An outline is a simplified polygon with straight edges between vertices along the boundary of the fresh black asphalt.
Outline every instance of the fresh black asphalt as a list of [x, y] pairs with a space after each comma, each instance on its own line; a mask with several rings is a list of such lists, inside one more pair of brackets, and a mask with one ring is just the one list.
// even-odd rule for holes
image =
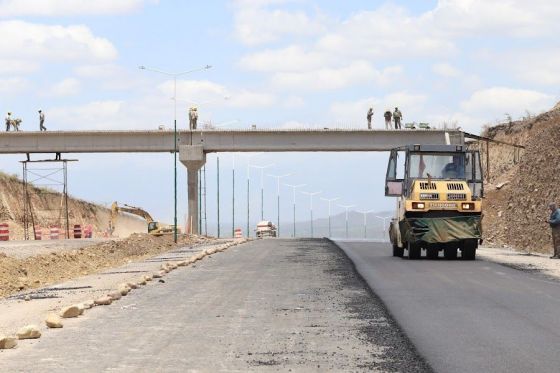
[[337, 242], [355, 264], [358, 271], [385, 304], [394, 318], [435, 371], [444, 373], [451, 372], [473, 373], [488, 372], [560, 372], [560, 283], [540, 276], [484, 261], [411, 260], [392, 257], [390, 245], [384, 243], [364, 242]]

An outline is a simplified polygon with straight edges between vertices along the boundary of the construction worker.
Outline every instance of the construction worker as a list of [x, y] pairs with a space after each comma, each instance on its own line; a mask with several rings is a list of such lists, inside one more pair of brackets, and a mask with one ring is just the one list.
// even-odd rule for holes
[[385, 128], [388, 130], [392, 129], [391, 128], [391, 124], [392, 114], [390, 110], [388, 110], [384, 113], [385, 123]]
[[372, 130], [372, 126], [371, 123], [374, 112], [372, 107], [370, 107], [367, 113], [367, 117], [368, 129]]
[[550, 203], [549, 206], [551, 213], [549, 220], [547, 221], [550, 225], [551, 229], [553, 244], [553, 256], [549, 257], [552, 259], [560, 259], [560, 210], [555, 203]]
[[189, 111], [189, 127], [191, 130], [195, 130], [197, 127], [198, 112], [196, 107], [191, 107]]
[[43, 110], [38, 110], [39, 115], [40, 127], [40, 131], [45, 131], [47, 130], [45, 126], [44, 127], [45, 115], [42, 111]]
[[6, 118], [5, 116], [6, 131], [9, 131], [10, 129], [11, 123], [12, 121], [11, 116], [11, 112], [8, 112]]
[[393, 116], [395, 124], [395, 129], [401, 129], [401, 126], [402, 114], [398, 108], [399, 107], [395, 107], [395, 109], [393, 113]]

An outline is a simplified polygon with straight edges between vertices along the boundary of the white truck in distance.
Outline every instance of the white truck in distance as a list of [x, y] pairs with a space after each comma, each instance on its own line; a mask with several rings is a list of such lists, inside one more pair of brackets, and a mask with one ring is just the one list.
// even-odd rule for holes
[[262, 221], [257, 224], [256, 233], [256, 237], [258, 238], [271, 237], [276, 237], [276, 226], [270, 221]]

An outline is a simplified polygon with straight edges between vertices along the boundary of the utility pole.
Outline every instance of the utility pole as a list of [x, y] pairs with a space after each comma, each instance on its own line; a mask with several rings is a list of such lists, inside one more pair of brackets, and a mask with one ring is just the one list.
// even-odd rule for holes
[[344, 208], [346, 213], [345, 217], [346, 233], [346, 239], [350, 238], [349, 237], [348, 220], [348, 210], [356, 205], [338, 205], [339, 207]]
[[248, 155], [247, 164], [247, 173], [246, 171], [247, 179], [247, 229], [247, 237], [250, 237], [250, 166], [249, 159], [254, 156], [261, 154], [262, 153], [253, 153], [255, 154]]
[[290, 176], [290, 174], [285, 174], [283, 175], [267, 175], [269, 176], [277, 179], [277, 236], [280, 237], [280, 186], [280, 179], [286, 177]]
[[293, 192], [293, 238], [297, 237], [296, 236], [296, 189], [302, 187], [306, 186], [306, 184], [292, 185], [288, 184], [284, 184], [284, 185], [292, 188]]
[[313, 198], [314, 196], [319, 194], [323, 192], [320, 191], [316, 192], [308, 192], [302, 191], [302, 193], [308, 195], [310, 198], [310, 224], [311, 238], [315, 237], [314, 236], [313, 231]]
[[328, 222], [329, 238], [332, 237], [331, 230], [331, 203], [340, 199], [340, 197], [336, 197], [334, 198], [329, 199], [325, 198], [321, 198], [321, 200], [323, 200], [327, 202], [328, 204]]

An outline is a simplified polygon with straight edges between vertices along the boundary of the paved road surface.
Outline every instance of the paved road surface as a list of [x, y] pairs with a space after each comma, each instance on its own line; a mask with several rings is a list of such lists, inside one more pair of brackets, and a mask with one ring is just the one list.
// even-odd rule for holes
[[435, 261], [425, 260], [414, 261], [391, 257], [391, 249], [387, 244], [373, 243], [339, 242], [373, 290], [384, 302], [394, 317], [432, 367], [439, 372], [560, 372], [560, 283], [540, 276], [480, 260], [469, 262], [439, 260]]
[[62, 330], [46, 330], [42, 338], [33, 342], [23, 340], [17, 350], [5, 350], [0, 353], [0, 370], [14, 372], [70, 372], [108, 371], [112, 372], [259, 371], [379, 371], [430, 372], [429, 368], [390, 318], [385, 309], [354, 270], [352, 263], [341, 250], [326, 240], [261, 240], [233, 248], [197, 263], [196, 267], [182, 268], [165, 277], [166, 284], [156, 283], [133, 292], [111, 306], [94, 308], [78, 319], [67, 320]]

